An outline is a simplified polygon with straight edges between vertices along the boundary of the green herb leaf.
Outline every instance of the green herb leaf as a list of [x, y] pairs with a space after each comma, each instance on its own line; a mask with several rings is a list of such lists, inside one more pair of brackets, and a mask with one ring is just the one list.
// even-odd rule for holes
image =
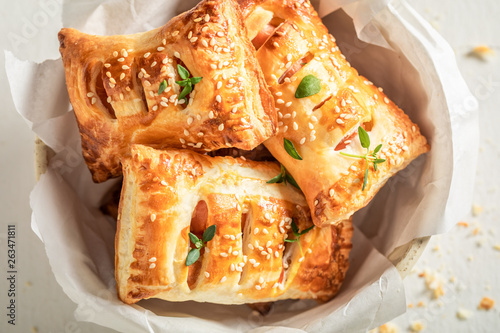
[[160, 83], [158, 93], [159, 94], [163, 93], [163, 91], [167, 88], [168, 84], [166, 80], [164, 80]]
[[346, 153], [342, 152], [339, 152], [341, 155], [349, 157], [358, 158], [365, 159], [366, 156], [351, 154]]
[[186, 266], [189, 266], [194, 263], [199, 259], [200, 255], [200, 250], [196, 248], [194, 248], [190, 250], [187, 256], [185, 263]]
[[320, 92], [321, 90], [321, 80], [320, 80], [315, 76], [311, 74], [304, 77], [298, 86], [294, 96], [297, 98], [303, 98], [311, 96], [316, 94]]
[[366, 167], [364, 178], [362, 190], [363, 192], [365, 189], [367, 184], [368, 178], [369, 167], [367, 165], [367, 169]]
[[299, 160], [303, 160], [303, 159], [297, 151], [291, 141], [285, 138], [284, 139], [284, 147], [286, 151], [289, 155], [295, 159]]
[[370, 138], [368, 133], [360, 126], [358, 128], [358, 134], [361, 144], [363, 148], [369, 149], [370, 143]]
[[298, 238], [296, 238], [294, 239], [286, 239], [283, 241], [292, 243], [294, 242], [296, 242], [300, 239]]
[[283, 177], [281, 173], [280, 174], [272, 178], [271, 180], [267, 181], [268, 184], [277, 183], [282, 183], [283, 181]]
[[190, 232], [189, 235], [189, 237], [192, 243], [195, 244], [201, 240], [194, 234]]
[[298, 227], [293, 219], [292, 218], [291, 229], [292, 227], [292, 232], [293, 232], [295, 236], [300, 236], [299, 230]]
[[295, 180], [291, 175], [287, 173], [286, 175], [286, 179], [288, 182], [299, 190], [301, 190], [301, 189]]
[[182, 79], [188, 79], [190, 75], [189, 71], [186, 68], [179, 64], [177, 64], [177, 67], [179, 75]]
[[204, 243], [211, 241], [215, 235], [216, 231], [216, 225], [211, 225], [204, 231], [203, 236], [203, 242], [206, 242]]
[[304, 235], [305, 234], [314, 228], [314, 225], [306, 229], [301, 232], [300, 231], [300, 235]]
[[192, 91], [193, 87], [191, 83], [192, 82], [188, 82], [188, 83], [183, 89], [181, 93], [178, 97], [178, 100], [182, 100], [183, 99]]
[[382, 146], [382, 144], [380, 144], [374, 149], [373, 154], [374, 156], [381, 150]]
[[189, 84], [190, 82], [190, 80], [188, 79], [180, 81], [175, 81], [177, 84], [183, 87]]
[[386, 161], [385, 159], [376, 159], [372, 162], [375, 164], [379, 164], [382, 163]]
[[192, 84], [194, 85], [195, 84], [199, 83], [203, 78], [204, 77], [194, 77], [190, 79]]

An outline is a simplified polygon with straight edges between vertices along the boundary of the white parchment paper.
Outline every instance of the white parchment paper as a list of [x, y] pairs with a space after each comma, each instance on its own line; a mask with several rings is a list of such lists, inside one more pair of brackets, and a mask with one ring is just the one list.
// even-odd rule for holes
[[[62, 62], [58, 59], [46, 61], [40, 64], [18, 60], [13, 54], [6, 52], [6, 68], [16, 108], [39, 137], [57, 152], [50, 162], [47, 173], [43, 175], [31, 194], [32, 227], [44, 243], [54, 274], [66, 293], [78, 306], [75, 316], [78, 320], [89, 321], [123, 332], [192, 332], [195, 327], [203, 327], [204, 332], [362, 332], [388, 321], [405, 310], [403, 283], [397, 271], [386, 258], [393, 249], [416, 238], [445, 232], [467, 212], [470, 206], [478, 142], [477, 103], [468, 90], [457, 68], [452, 50], [444, 40], [402, 0], [315, 0], [314, 4], [349, 61], [364, 75], [381, 87], [419, 125], [431, 144], [432, 150], [390, 180], [368, 207], [356, 214], [351, 267], [339, 295], [328, 303], [319, 305], [312, 301], [279, 301], [269, 316], [262, 317], [253, 313], [245, 306], [229, 306], [189, 302], [175, 303], [148, 299], [132, 306], [121, 303], [116, 297], [114, 276], [114, 223], [100, 212], [99, 208], [102, 197], [114, 183], [94, 184], [81, 155], [79, 134], [65, 88]], [[140, 32], [162, 25], [175, 15], [194, 6], [198, 1], [108, 0], [100, 3], [84, 1], [63, 1], [61, 26], [76, 28], [88, 33], [109, 35]]]

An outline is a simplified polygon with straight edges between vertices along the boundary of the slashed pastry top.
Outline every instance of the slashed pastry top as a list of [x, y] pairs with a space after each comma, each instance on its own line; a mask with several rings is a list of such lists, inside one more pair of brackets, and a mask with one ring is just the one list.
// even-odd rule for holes
[[85, 34], [73, 29], [62, 29], [59, 34], [60, 48], [66, 73], [66, 78], [70, 99], [75, 111], [81, 133], [83, 154], [96, 183], [121, 174], [120, 158], [128, 153], [130, 143], [139, 143], [159, 147], [189, 148], [205, 151], [231, 147], [249, 150], [275, 134], [276, 114], [273, 101], [255, 57], [255, 51], [246, 36], [237, 4], [232, 0], [204, 0], [195, 8], [174, 18], [164, 26], [147, 32], [124, 36], [94, 36]]
[[[142, 299], [154, 297], [172, 301], [194, 301], [230, 304], [262, 302], [293, 298], [312, 298], [327, 301], [337, 292], [348, 268], [348, 256], [351, 246], [352, 226], [350, 221], [322, 228], [315, 227], [306, 232], [307, 228], [313, 226], [308, 207], [302, 194], [295, 188], [278, 184], [266, 184], [267, 179], [280, 172], [280, 166], [274, 162], [255, 162], [241, 158], [204, 156], [188, 150], [157, 150], [143, 145], [132, 145], [131, 156], [123, 161], [124, 175], [116, 238], [116, 275], [118, 294], [124, 303], [134, 303]], [[194, 246], [189, 237], [190, 232], [200, 238], [208, 228], [216, 228], [215, 235], [200, 251], [200, 257], [192, 265], [186, 266], [187, 254]], [[302, 234], [297, 241], [285, 242], [297, 238], [293, 231], [295, 226]]]
[[[311, 208], [314, 222], [317, 226], [343, 221], [368, 203], [375, 194], [390, 177], [410, 163], [415, 158], [429, 150], [429, 145], [416, 124], [378, 88], [352, 68], [335, 43], [335, 38], [329, 34], [315, 10], [307, 0], [239, 0], [249, 36], [257, 50], [257, 57], [276, 103], [278, 114], [278, 135], [266, 141], [265, 145], [293, 176], [302, 189]], [[303, 160], [296, 160], [284, 150], [284, 138], [291, 141]], [[364, 128], [368, 134], [370, 144], [369, 148], [363, 147], [358, 134], [358, 127]], [[370, 164], [366, 159], [343, 156], [340, 152], [353, 155], [369, 156]], [[373, 152], [380, 163], [375, 166]]]

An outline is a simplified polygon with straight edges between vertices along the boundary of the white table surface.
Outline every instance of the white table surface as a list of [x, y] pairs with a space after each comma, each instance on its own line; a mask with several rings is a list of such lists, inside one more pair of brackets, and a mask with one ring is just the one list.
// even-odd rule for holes
[[[410, 4], [444, 36], [455, 50], [459, 67], [472, 92], [480, 101], [480, 120], [481, 142], [474, 197], [476, 212], [462, 218], [469, 227], [456, 227], [447, 234], [434, 237], [410, 276], [405, 280], [408, 308], [407, 313], [390, 322], [401, 332], [410, 332], [412, 323], [422, 323], [425, 332], [496, 332], [500, 330], [500, 250], [493, 247], [500, 244], [499, 210], [500, 200], [499, 184], [500, 156], [500, 87], [500, 0], [409, 0]], [[76, 306], [69, 300], [55, 280], [48, 263], [43, 245], [31, 230], [30, 219], [29, 194], [35, 183], [33, 152], [34, 135], [14, 109], [5, 75], [4, 56], [0, 53], [0, 93], [2, 104], [2, 120], [0, 124], [0, 158], [1, 211], [4, 215], [0, 223], [0, 326], [0, 332], [64, 332], [79, 333], [112, 331], [90, 323], [76, 322], [72, 314]], [[59, 26], [50, 20], [60, 8], [55, 0], [36, 1], [24, 0], [11, 1], [0, 0], [0, 46], [22, 58], [41, 59], [58, 56], [56, 35]], [[8, 224], [15, 224], [17, 229], [17, 313], [16, 326], [6, 325], [7, 283], [3, 272], [7, 272], [6, 233]], [[482, 61], [466, 55], [472, 48], [479, 45], [487, 45], [497, 53]], [[441, 285], [445, 295], [434, 300], [424, 278], [417, 275], [424, 272], [434, 278], [429, 282], [431, 288]], [[478, 303], [485, 295], [498, 302], [491, 311], [477, 310]], [[53, 36], [50, 45], [37, 45], [36, 40], [41, 36]], [[466, 320], [457, 319], [457, 311], [469, 314]], [[27, 30], [29, 22], [36, 22], [35, 30]], [[15, 35], [24, 38], [17, 44], [12, 41]]]

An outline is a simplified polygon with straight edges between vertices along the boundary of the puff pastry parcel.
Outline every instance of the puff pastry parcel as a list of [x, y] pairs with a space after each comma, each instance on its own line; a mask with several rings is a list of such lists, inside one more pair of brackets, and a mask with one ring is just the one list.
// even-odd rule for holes
[[[290, 298], [295, 299], [312, 298], [326, 301], [337, 292], [347, 270], [352, 228], [350, 221], [322, 228], [316, 227], [301, 236], [298, 242], [284, 242], [285, 237], [294, 239], [290, 226], [293, 220], [301, 232], [313, 225], [307, 204], [302, 194], [293, 187], [266, 183], [269, 178], [280, 172], [278, 163], [248, 161], [242, 158], [204, 156], [188, 150], [158, 150], [140, 145], [133, 145], [130, 158], [123, 161], [124, 177], [116, 238], [116, 275], [119, 298], [126, 303], [134, 303], [142, 299], [154, 297], [172, 301], [193, 301], [229, 304], [264, 302]], [[191, 247], [189, 231], [199, 236], [211, 225], [216, 225], [215, 237], [202, 250], [200, 258], [192, 265], [186, 266], [185, 261]]]
[[[304, 0], [239, 0], [250, 39], [258, 50], [257, 57], [278, 108], [278, 135], [267, 141], [265, 145], [293, 176], [302, 189], [311, 208], [314, 222], [318, 226], [342, 221], [367, 204], [385, 182], [419, 155], [428, 151], [429, 147], [416, 124], [378, 88], [361, 75], [347, 62], [310, 3]], [[362, 191], [367, 161], [362, 159], [343, 156], [338, 152], [364, 155], [367, 150], [362, 148], [357, 132], [360, 125], [369, 133], [372, 151], [377, 145], [383, 144], [378, 157], [387, 161], [378, 165], [378, 172], [370, 164], [366, 188]], [[304, 98], [295, 98], [298, 86], [305, 77], [312, 74], [321, 84], [319, 92]], [[284, 137], [292, 142], [304, 160], [293, 159], [284, 149]]]
[[[59, 34], [60, 46], [70, 99], [75, 111], [81, 134], [84, 157], [92, 173], [94, 181], [99, 182], [121, 174], [120, 160], [129, 150], [129, 143], [139, 143], [159, 147], [171, 147], [197, 149], [203, 151], [232, 147], [250, 150], [274, 134], [276, 123], [276, 114], [273, 101], [255, 57], [255, 51], [246, 35], [237, 4], [232, 0], [205, 0], [192, 10], [174, 18], [164, 26], [148, 32], [125, 36], [91, 36], [72, 29], [62, 29]], [[187, 77], [194, 87], [191, 93], [180, 99], [183, 87], [175, 82], [181, 81]], [[181, 78], [177, 65], [183, 66], [188, 72]], [[200, 82], [190, 79], [202, 77]]]

